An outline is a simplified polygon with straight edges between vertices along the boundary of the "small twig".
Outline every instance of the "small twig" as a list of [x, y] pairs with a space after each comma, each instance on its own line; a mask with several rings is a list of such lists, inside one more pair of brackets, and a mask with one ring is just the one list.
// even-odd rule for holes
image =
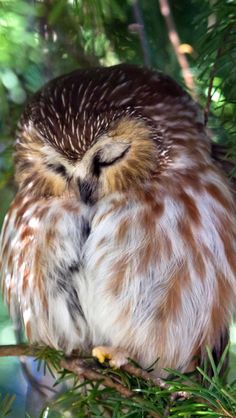
[[147, 381], [149, 381], [155, 385], [158, 386], [163, 389], [168, 389], [169, 387], [170, 386], [166, 383], [160, 378], [152, 378], [148, 372], [142, 369], [137, 367], [130, 364], [127, 364], [121, 367], [121, 368], [130, 374], [136, 376], [134, 377], [140, 378], [140, 377]]
[[169, 39], [172, 45], [176, 55], [179, 64], [182, 70], [183, 77], [186, 85], [189, 89], [194, 97], [194, 92], [195, 88], [192, 74], [190, 70], [189, 65], [184, 53], [180, 52], [180, 47], [181, 43], [175, 24], [170, 8], [168, 0], [159, 0], [160, 8], [161, 13], [165, 21], [167, 26]]
[[[128, 364], [121, 367], [121, 368], [130, 374], [138, 378], [142, 378], [147, 381], [149, 381], [154, 385], [159, 387], [162, 389], [170, 390], [170, 385], [168, 384], [162, 379], [158, 377], [152, 378], [148, 372], [140, 368], [134, 366], [130, 364]], [[189, 393], [182, 391], [178, 391], [171, 394], [171, 399], [172, 401], [179, 397], [186, 399], [190, 397]]]
[[78, 358], [74, 359], [73, 359], [68, 358], [61, 361], [61, 366], [67, 370], [68, 370], [72, 372], [78, 376], [87, 379], [97, 381], [102, 381], [103, 385], [110, 388], [114, 389], [123, 396], [127, 397], [128, 398], [134, 395], [135, 394], [124, 386], [118, 383], [116, 383], [110, 378], [95, 371], [90, 368], [85, 364], [84, 360]]
[[[61, 361], [61, 366], [67, 370], [71, 371], [79, 377], [83, 377], [85, 379], [101, 382], [104, 386], [114, 389], [123, 396], [127, 398], [133, 397], [136, 403], [140, 403], [141, 399], [137, 397], [136, 393], [130, 390], [120, 383], [116, 383], [109, 377], [95, 371], [88, 367], [83, 359], [74, 358], [70, 359], [71, 358], [67, 358]], [[149, 410], [149, 414], [154, 418], [160, 418], [160, 416], [153, 411]], [[132, 369], [133, 366], [131, 366], [127, 371]]]

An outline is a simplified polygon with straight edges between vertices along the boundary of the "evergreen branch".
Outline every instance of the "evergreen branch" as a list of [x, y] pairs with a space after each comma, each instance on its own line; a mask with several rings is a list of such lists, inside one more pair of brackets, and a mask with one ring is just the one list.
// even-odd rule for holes
[[[119, 369], [114, 369], [98, 364], [96, 360], [89, 358], [82, 358], [80, 352], [73, 352], [71, 357], [67, 358], [62, 352], [46, 347], [24, 345], [16, 345], [0, 346], [0, 356], [32, 356], [51, 364], [61, 376], [58, 382], [62, 382], [75, 377], [74, 386], [49, 403], [45, 411], [54, 411], [58, 413], [57, 417], [64, 417], [63, 411], [79, 412], [78, 417], [93, 416], [103, 416], [104, 411], [108, 411], [108, 416], [119, 417], [123, 416], [148, 417], [158, 418], [184, 416], [189, 417], [201, 415], [208, 417], [225, 417], [232, 418], [236, 416], [236, 400], [235, 385], [225, 385], [219, 375], [219, 371], [211, 355], [209, 358], [210, 364], [214, 373], [213, 377], [208, 377], [203, 370], [199, 369], [190, 376], [174, 370], [167, 370], [168, 375], [172, 375], [172, 380], [153, 378], [148, 371], [142, 369], [134, 363], [128, 364]], [[205, 377], [205, 385], [199, 384], [199, 377]], [[115, 408], [117, 415], [112, 412]]]
[[[141, 378], [146, 381], [149, 382], [155, 386], [157, 386], [161, 389], [170, 390], [170, 385], [167, 383], [162, 379], [158, 377], [152, 378], [148, 372], [139, 367], [136, 367], [131, 364], [127, 364], [123, 366], [122, 367], [122, 371], [123, 370], [134, 376], [138, 378]], [[189, 394], [186, 392], [182, 391], [178, 391], [171, 394], [171, 400], [174, 400], [179, 397], [187, 399], [189, 398]]]
[[83, 377], [85, 379], [96, 381], [102, 381], [102, 384], [107, 387], [114, 389], [123, 396], [127, 397], [128, 398], [132, 396], [133, 396], [133, 392], [128, 389], [124, 386], [120, 384], [116, 383], [110, 378], [97, 372], [93, 370], [87, 366], [83, 359], [75, 358], [68, 358], [63, 360], [62, 359], [61, 366], [65, 369], [71, 371], [79, 377]]
[[[72, 372], [78, 376], [81, 376], [87, 379], [98, 381], [102, 379], [105, 386], [116, 389], [121, 394], [127, 397], [133, 396], [133, 392], [130, 391], [123, 386], [119, 385], [118, 386], [110, 379], [87, 366], [83, 358], [78, 357], [74, 351], [72, 357], [64, 357], [62, 352], [59, 357], [59, 364], [60, 368], [63, 368]], [[32, 346], [25, 344], [20, 344], [18, 345], [0, 345], [0, 357], [11, 356], [26, 356], [35, 357], [41, 360], [48, 360], [48, 353], [58, 353], [57, 351], [49, 348], [48, 347]], [[131, 364], [126, 364], [120, 368], [134, 377], [142, 379], [161, 389], [170, 390], [170, 385], [160, 378], [152, 378], [149, 372], [145, 371], [141, 367], [137, 367]], [[176, 397], [184, 397], [188, 398], [189, 396], [186, 392], [180, 391], [173, 394]], [[57, 365], [55, 368], [58, 369]]]
[[205, 126], [207, 125], [209, 114], [211, 103], [212, 96], [212, 92], [214, 80], [216, 75], [218, 62], [223, 50], [222, 45], [217, 49], [215, 60], [212, 67], [209, 78], [209, 85], [207, 95], [207, 100], [206, 105], [204, 111], [204, 122]]
[[[134, 397], [137, 404], [142, 404], [142, 398], [137, 396], [137, 394], [120, 383], [115, 382], [112, 378], [93, 370], [87, 366], [83, 359], [74, 358], [62, 360], [61, 365], [63, 368], [70, 371], [78, 376], [90, 381], [96, 381], [101, 383], [108, 388], [113, 389], [117, 392], [123, 397], [128, 398]], [[149, 409], [150, 416], [154, 418], [161, 418], [160, 415]], [[135, 372], [135, 367], [132, 366], [128, 367], [124, 366], [121, 368], [126, 367], [126, 371]], [[141, 373], [136, 373], [137, 376], [143, 377]]]

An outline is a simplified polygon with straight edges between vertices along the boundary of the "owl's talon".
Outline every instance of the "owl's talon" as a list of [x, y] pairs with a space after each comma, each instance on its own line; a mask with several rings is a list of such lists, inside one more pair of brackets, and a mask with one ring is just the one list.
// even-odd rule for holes
[[129, 355], [127, 351], [121, 348], [115, 348], [107, 346], [99, 346], [92, 349], [92, 355], [97, 358], [100, 363], [104, 363], [105, 359], [109, 360], [109, 365], [113, 368], [119, 368], [123, 365], [127, 364]]
[[93, 348], [92, 352], [92, 356], [97, 358], [100, 363], [104, 363], [106, 359], [110, 360], [111, 359], [111, 355], [106, 351], [106, 347], [100, 346], [98, 347]]

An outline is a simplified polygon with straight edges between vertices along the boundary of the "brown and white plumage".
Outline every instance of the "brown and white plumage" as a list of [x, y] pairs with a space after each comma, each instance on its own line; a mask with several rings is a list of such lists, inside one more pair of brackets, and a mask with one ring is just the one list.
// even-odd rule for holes
[[19, 305], [29, 340], [46, 344], [70, 352], [74, 349], [88, 350], [99, 345], [122, 349], [146, 367], [160, 357], [154, 372], [159, 373], [162, 367], [173, 367], [186, 371], [192, 369], [195, 356], [203, 360], [206, 345], [220, 351], [222, 338], [227, 332], [235, 300], [236, 288], [235, 220], [233, 202], [226, 180], [213, 162], [210, 153], [210, 142], [203, 125], [199, 108], [183, 90], [170, 78], [157, 72], [128, 65], [77, 71], [50, 82], [31, 99], [21, 119], [16, 146], [16, 178], [19, 190], [4, 222], [1, 244], [2, 281], [3, 293], [13, 313]]

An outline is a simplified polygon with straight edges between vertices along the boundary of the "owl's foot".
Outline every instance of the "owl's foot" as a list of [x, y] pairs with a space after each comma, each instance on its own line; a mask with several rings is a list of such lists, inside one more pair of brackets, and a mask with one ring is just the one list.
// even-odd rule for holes
[[109, 365], [114, 368], [119, 368], [124, 365], [128, 363], [128, 359], [129, 355], [127, 351], [121, 348], [117, 348], [109, 346], [96, 346], [98, 347], [94, 347], [92, 351], [92, 355], [97, 358], [100, 363], [104, 363], [104, 362], [107, 358], [109, 361]]

